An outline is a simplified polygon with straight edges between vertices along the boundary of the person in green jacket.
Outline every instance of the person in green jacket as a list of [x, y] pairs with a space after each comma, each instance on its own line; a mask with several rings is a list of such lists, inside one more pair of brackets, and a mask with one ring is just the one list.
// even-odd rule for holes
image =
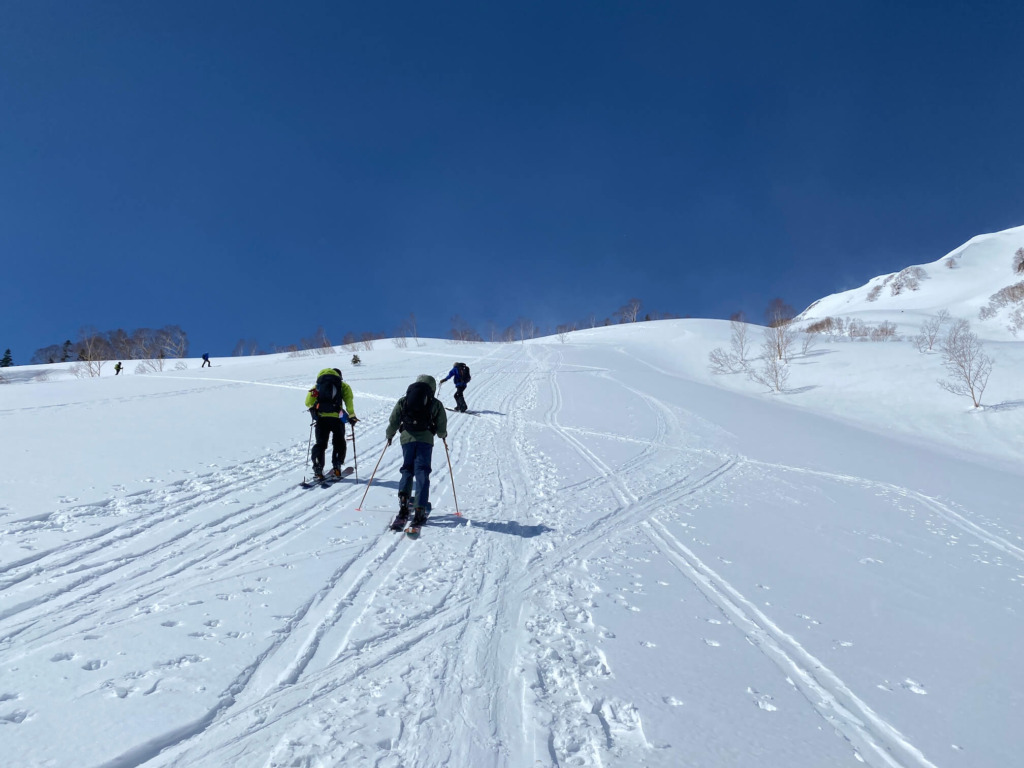
[[344, 463], [347, 449], [344, 426], [346, 422], [354, 424], [359, 421], [354, 413], [353, 394], [351, 387], [343, 381], [341, 371], [335, 368], [325, 368], [319, 372], [315, 387], [309, 390], [305, 399], [305, 405], [315, 420], [315, 434], [316, 442], [311, 452], [314, 477], [319, 480], [324, 479], [325, 455], [328, 441], [332, 439], [332, 476], [341, 477], [341, 468]]
[[401, 433], [400, 441], [403, 452], [403, 463], [399, 488], [399, 513], [392, 525], [394, 530], [401, 530], [408, 521], [414, 479], [417, 492], [414, 503], [413, 526], [420, 526], [426, 521], [429, 497], [429, 483], [432, 453], [435, 435], [443, 440], [447, 437], [447, 420], [445, 407], [435, 396], [437, 386], [434, 377], [422, 374], [408, 388], [405, 396], [399, 399], [392, 411], [386, 431], [386, 439], [389, 446], [397, 433]]

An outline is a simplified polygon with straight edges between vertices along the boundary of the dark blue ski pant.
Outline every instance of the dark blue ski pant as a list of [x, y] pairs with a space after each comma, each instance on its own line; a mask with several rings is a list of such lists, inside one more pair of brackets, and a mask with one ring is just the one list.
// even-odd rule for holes
[[432, 453], [433, 447], [431, 443], [413, 441], [402, 445], [404, 462], [401, 471], [401, 478], [399, 486], [399, 494], [412, 495], [414, 479], [417, 493], [414, 503], [415, 507], [426, 507], [429, 499], [429, 491]]

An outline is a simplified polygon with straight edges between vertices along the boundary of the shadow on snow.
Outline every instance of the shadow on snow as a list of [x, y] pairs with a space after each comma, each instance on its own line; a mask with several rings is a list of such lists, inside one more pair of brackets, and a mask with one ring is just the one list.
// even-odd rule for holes
[[434, 527], [455, 528], [470, 526], [476, 529], [482, 529], [489, 532], [518, 536], [522, 538], [532, 538], [553, 531], [549, 527], [542, 524], [534, 525], [522, 525], [515, 521], [501, 522], [473, 520], [463, 517], [458, 517], [454, 515], [445, 515], [441, 516], [430, 516], [429, 525]]

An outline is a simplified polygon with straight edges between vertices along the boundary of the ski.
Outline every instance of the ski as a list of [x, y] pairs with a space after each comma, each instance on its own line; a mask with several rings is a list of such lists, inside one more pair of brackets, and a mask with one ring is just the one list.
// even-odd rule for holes
[[[416, 538], [419, 536], [421, 527], [426, 524], [426, 517], [421, 525], [417, 525], [409, 520], [409, 516], [403, 517], [397, 516], [389, 526], [389, 530], [398, 533], [404, 532], [411, 538]], [[426, 507], [428, 519], [433, 506], [428, 502]]]
[[480, 413], [470, 410], [464, 411], [460, 411], [456, 409], [446, 407], [446, 410], [457, 413], [464, 413], [467, 415], [478, 416]]
[[426, 515], [420, 524], [416, 524], [415, 521], [406, 528], [405, 532], [408, 538], [414, 539], [419, 538], [420, 534], [421, 528], [426, 525], [430, 514], [432, 511], [432, 505], [428, 501], [425, 510], [426, 508]]
[[336, 477], [328, 474], [321, 479], [314, 478], [309, 480], [305, 480], [300, 483], [300, 486], [307, 489], [315, 487], [326, 488], [352, 474], [354, 470], [351, 466], [343, 469], [340, 477]]

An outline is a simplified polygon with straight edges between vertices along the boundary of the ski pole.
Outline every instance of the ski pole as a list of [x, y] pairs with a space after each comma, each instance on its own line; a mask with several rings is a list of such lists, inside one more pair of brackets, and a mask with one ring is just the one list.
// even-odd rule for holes
[[304, 466], [304, 471], [303, 482], [306, 483], [305, 469], [309, 464], [309, 458], [310, 454], [313, 429], [315, 422], [315, 420], [311, 422], [310, 428], [310, 432], [309, 441], [307, 447], [307, 455], [306, 460]]
[[462, 516], [458, 506], [454, 480], [448, 448], [446, 441], [443, 437], [442, 441], [444, 445], [450, 473], [453, 495], [456, 511], [456, 516]]
[[369, 480], [368, 481], [366, 491], [364, 491], [364, 495], [355, 511], [362, 511], [361, 508], [363, 502], [364, 502], [370, 486], [382, 459], [385, 451], [390, 444], [390, 440], [385, 444], [377, 463]]
[[358, 464], [356, 446], [355, 433], [354, 424], [350, 423], [352, 433], [353, 451], [354, 470], [355, 476], [356, 481], [358, 482]]

